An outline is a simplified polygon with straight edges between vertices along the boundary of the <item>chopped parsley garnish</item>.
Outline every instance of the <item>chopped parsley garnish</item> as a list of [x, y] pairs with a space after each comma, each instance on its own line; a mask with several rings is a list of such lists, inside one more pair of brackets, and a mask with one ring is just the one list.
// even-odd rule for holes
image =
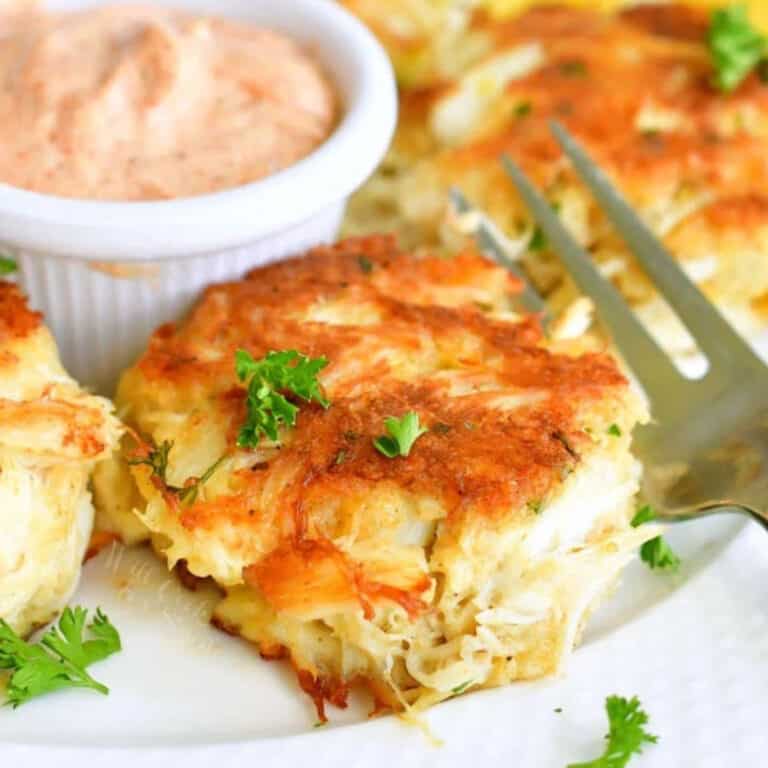
[[727, 7], [714, 10], [711, 16], [707, 40], [715, 71], [713, 80], [716, 87], [727, 94], [734, 91], [748, 76], [752, 71], [761, 67], [768, 55], [768, 41], [750, 22], [746, 8], [741, 5], [732, 5]]
[[384, 423], [388, 434], [379, 437], [374, 440], [374, 444], [377, 450], [388, 458], [394, 458], [400, 456], [404, 457], [408, 456], [416, 440], [422, 435], [429, 431], [426, 427], [421, 426], [418, 414], [412, 411], [399, 418], [391, 417], [386, 418]]
[[[528, 245], [529, 250], [533, 252], [541, 252], [545, 250], [549, 247], [548, 239], [540, 226], [536, 225], [534, 229]], [[559, 213], [561, 209], [561, 204], [558, 202], [552, 202], [550, 205], [553, 211]]]
[[105, 695], [110, 690], [87, 673], [87, 667], [121, 650], [120, 634], [98, 608], [92, 621], [86, 626], [87, 610], [81, 607], [67, 608], [63, 611], [57, 626], [51, 627], [37, 643], [30, 643], [20, 638], [4, 620], [0, 619], [0, 669], [11, 671], [7, 686], [8, 703], [15, 708], [35, 697], [64, 688], [89, 688]]
[[329, 364], [326, 358], [310, 358], [294, 350], [271, 351], [264, 358], [256, 360], [246, 351], [239, 349], [236, 353], [236, 372], [239, 380], [248, 382], [247, 405], [247, 417], [239, 432], [237, 444], [241, 447], [256, 447], [263, 435], [274, 441], [278, 440], [278, 428], [281, 423], [290, 426], [295, 426], [298, 407], [285, 398], [284, 393], [289, 393], [307, 402], [315, 401], [327, 409], [329, 402], [324, 396], [317, 378], [318, 373]]
[[650, 505], [646, 505], [637, 511], [631, 521], [631, 527], [638, 527], [645, 523], [654, 521], [656, 518], [655, 510]]
[[162, 484], [167, 486], [166, 480], [169, 454], [174, 442], [165, 440], [158, 446], [151, 447], [146, 451], [138, 451], [133, 457], [128, 459], [127, 463], [132, 466], [144, 465], [150, 467], [152, 476], [158, 479]]
[[334, 463], [336, 465], [341, 465], [346, 461], [348, 453], [346, 450], [342, 449], [343, 450], [339, 450], [335, 458]]
[[361, 270], [365, 274], [369, 274], [373, 271], [374, 267], [374, 263], [368, 258], [364, 256], [358, 256], [358, 264]]
[[453, 695], [459, 695], [464, 692], [467, 688], [473, 684], [473, 680], [468, 680], [450, 690]]
[[622, 434], [621, 428], [615, 422], [608, 427], [607, 432], [610, 436], [620, 437]]
[[644, 543], [641, 547], [640, 554], [641, 559], [648, 564], [651, 569], [657, 569], [675, 571], [679, 568], [681, 561], [678, 555], [673, 551], [664, 537], [658, 536]]
[[14, 273], [16, 272], [18, 267], [17, 262], [13, 259], [9, 257], [4, 255], [0, 255], [0, 276], [3, 276]]
[[538, 515], [541, 511], [543, 505], [543, 501], [539, 499], [540, 500], [531, 500], [527, 502], [527, 508], [533, 513]]
[[[646, 563], [652, 569], [657, 569], [674, 571], [679, 568], [681, 561], [679, 557], [671, 548], [663, 536], [658, 536], [642, 544], [640, 551], [641, 560]], [[638, 527], [643, 524], [655, 520], [656, 516], [655, 512], [649, 504], [637, 511], [631, 522], [632, 527]]]
[[548, 240], [540, 226], [536, 226], [534, 230], [528, 246], [531, 251], [536, 252], [541, 252], [547, 249], [548, 245]]
[[632, 757], [641, 753], [644, 745], [648, 743], [657, 743], [658, 737], [647, 732], [644, 728], [648, 722], [648, 715], [642, 710], [637, 696], [629, 700], [618, 696], [610, 696], [606, 699], [605, 707], [609, 723], [609, 732], [606, 736], [607, 744], [603, 755], [590, 762], [571, 764], [566, 768], [624, 768]]
[[568, 60], [560, 63], [559, 68], [562, 74], [569, 77], [581, 77], [586, 76], [588, 70], [586, 65], [583, 61], [575, 60]]
[[173, 446], [173, 442], [165, 440], [159, 445], [151, 448], [144, 454], [128, 459], [127, 463], [132, 466], [143, 465], [150, 467], [152, 475], [163, 490], [176, 496], [181, 502], [191, 504], [196, 500], [199, 490], [211, 477], [224, 459], [223, 455], [215, 462], [198, 478], [191, 478], [182, 486], [172, 486], [167, 481], [167, 474], [169, 454]]
[[224, 459], [223, 455], [216, 461], [198, 478], [194, 478], [186, 483], [181, 489], [172, 489], [178, 496], [181, 502], [193, 504], [201, 487], [206, 483], [218, 468]]
[[514, 115], [518, 118], [522, 118], [530, 114], [532, 110], [532, 103], [528, 101], [524, 101], [517, 104], [514, 109]]

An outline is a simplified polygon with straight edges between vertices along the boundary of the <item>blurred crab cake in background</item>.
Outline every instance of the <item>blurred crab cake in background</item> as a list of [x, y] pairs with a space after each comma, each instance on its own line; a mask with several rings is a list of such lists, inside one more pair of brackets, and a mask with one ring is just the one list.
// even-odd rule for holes
[[193, 576], [213, 578], [227, 593], [213, 615], [216, 624], [257, 644], [264, 657], [288, 657], [323, 719], [325, 701], [344, 706], [350, 686], [365, 683], [380, 706], [396, 709], [426, 706], [466, 690], [552, 674], [563, 668], [589, 614], [610, 589], [638, 546], [655, 533], [653, 526], [630, 527], [640, 468], [629, 449], [632, 428], [646, 413], [609, 356], [582, 350], [581, 342], [544, 342], [537, 318], [515, 315], [510, 304], [520, 286], [507, 271], [470, 252], [451, 259], [400, 251], [390, 237], [371, 237], [313, 250], [307, 256], [255, 270], [241, 282], [210, 286], [184, 323], [157, 329], [144, 356], [121, 379], [116, 402], [133, 432], [112, 464], [100, 464], [95, 480], [101, 517], [119, 533], [132, 515], [127, 537], [136, 538], [137, 523], [171, 567], [182, 560]]
[[53, 619], [77, 587], [82, 562], [91, 534], [94, 510], [88, 485], [91, 472], [97, 462], [110, 455], [118, 442], [121, 429], [108, 400], [85, 393], [62, 368], [54, 341], [39, 314], [30, 310], [16, 285], [0, 281], [0, 516], [3, 532], [0, 542], [0, 617], [22, 636]]
[[557, 310], [570, 302], [576, 293], [497, 162], [504, 152], [515, 158], [541, 187], [561, 217], [670, 349], [680, 353], [690, 349], [690, 340], [605, 221], [548, 133], [549, 120], [559, 119], [580, 139], [679, 259], [686, 270], [742, 332], [749, 334], [768, 325], [768, 255], [766, 237], [768, 150], [768, 89], [757, 66], [734, 75], [711, 51], [718, 46], [728, 52], [734, 32], [759, 35], [740, 10], [713, 15], [707, 9], [678, 5], [643, 5], [610, 14], [563, 6], [538, 7], [504, 20], [476, 10], [462, 27], [462, 37], [472, 40], [472, 62], [421, 89], [402, 87], [402, 121], [389, 158], [349, 207], [347, 232], [364, 232], [380, 221], [396, 230], [408, 246], [424, 242], [451, 249], [457, 236], [448, 205], [447, 189], [456, 184], [502, 228], [510, 254], [523, 261], [532, 278]]
[[366, 23], [383, 43], [392, 60], [399, 83], [406, 89], [423, 88], [459, 75], [464, 67], [485, 50], [485, 41], [481, 36], [476, 39], [467, 33], [473, 10], [481, 4], [479, 0], [374, 0], [341, 0], [342, 4]]

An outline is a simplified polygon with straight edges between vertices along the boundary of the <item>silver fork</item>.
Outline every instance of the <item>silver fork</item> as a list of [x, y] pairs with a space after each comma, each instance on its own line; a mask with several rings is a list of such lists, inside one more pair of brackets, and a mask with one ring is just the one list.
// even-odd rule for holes
[[615, 287], [600, 274], [590, 257], [566, 229], [549, 203], [510, 158], [502, 160], [520, 195], [580, 290], [593, 299], [599, 317], [649, 398], [653, 417], [652, 423], [638, 427], [634, 436], [635, 453], [645, 466], [642, 493], [660, 517], [670, 520], [687, 520], [719, 512], [746, 512], [768, 529], [768, 368], [689, 278], [587, 154], [560, 124], [552, 123], [552, 132], [577, 172], [659, 291], [685, 324], [710, 364], [706, 374], [700, 379], [686, 379], [645, 328]]

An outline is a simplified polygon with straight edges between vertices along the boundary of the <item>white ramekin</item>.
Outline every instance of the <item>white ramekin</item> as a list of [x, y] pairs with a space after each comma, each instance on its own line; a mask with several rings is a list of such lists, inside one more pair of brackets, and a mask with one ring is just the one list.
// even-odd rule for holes
[[[338, 127], [323, 145], [299, 163], [266, 179], [231, 190], [202, 196], [167, 201], [128, 203], [64, 199], [0, 185], [0, 248], [14, 255], [20, 265], [18, 279], [36, 309], [42, 310], [58, 341], [64, 363], [79, 381], [109, 395], [119, 372], [135, 360], [155, 326], [179, 318], [206, 284], [238, 278], [249, 269], [335, 238], [347, 198], [370, 175], [386, 151], [396, 124], [396, 92], [394, 78], [386, 54], [366, 28], [332, 0], [178, 0], [155, 3], [243, 19], [285, 32], [313, 51], [336, 85], [344, 107]], [[52, 0], [45, 5], [52, 10], [70, 10], [106, 4], [106, 0]]]

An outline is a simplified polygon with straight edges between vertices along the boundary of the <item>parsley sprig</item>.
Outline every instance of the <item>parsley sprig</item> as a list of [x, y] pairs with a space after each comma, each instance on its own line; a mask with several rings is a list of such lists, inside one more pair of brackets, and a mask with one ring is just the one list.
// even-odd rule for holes
[[762, 69], [768, 62], [768, 40], [750, 23], [746, 7], [739, 5], [732, 5], [713, 11], [708, 32], [708, 45], [715, 69], [714, 82], [717, 88], [726, 93], [734, 91], [755, 68]]
[[[666, 540], [660, 535], [642, 544], [640, 551], [640, 557], [652, 569], [675, 571], [679, 568], [681, 561], [679, 557], [672, 549]], [[655, 520], [656, 516], [655, 512], [649, 504], [637, 511], [631, 522], [632, 527], [638, 527], [643, 524]]]
[[420, 424], [419, 415], [411, 410], [400, 418], [390, 417], [386, 418], [384, 423], [388, 434], [377, 437], [374, 441], [375, 448], [385, 456], [389, 458], [404, 457], [408, 456], [416, 440], [430, 430]]
[[132, 466], [143, 465], [150, 467], [153, 477], [161, 487], [162, 490], [176, 496], [183, 503], [193, 504], [196, 499], [200, 489], [211, 477], [226, 457], [221, 457], [216, 461], [199, 477], [190, 479], [182, 486], [175, 486], [168, 483], [167, 475], [169, 455], [174, 442], [166, 440], [158, 446], [151, 447], [145, 454], [128, 459], [127, 463]]
[[[93, 619], [86, 627], [87, 610], [81, 607], [67, 608], [63, 611], [57, 626], [51, 627], [42, 637], [38, 643], [30, 643], [20, 638], [4, 620], [0, 619], [0, 668], [11, 672], [7, 687], [8, 703], [15, 708], [35, 697], [65, 688], [88, 688], [106, 695], [110, 690], [87, 673], [87, 667], [121, 650], [121, 641], [118, 631], [98, 608]], [[91, 637], [85, 640], [86, 633]]]
[[18, 268], [17, 262], [12, 258], [3, 254], [0, 254], [0, 276], [4, 276], [15, 273]]
[[571, 764], [566, 768], [624, 768], [633, 755], [640, 754], [645, 743], [657, 743], [658, 737], [647, 732], [644, 727], [648, 722], [648, 716], [641, 708], [638, 698], [628, 699], [614, 695], [606, 698], [605, 707], [609, 723], [609, 732], [606, 736], [607, 744], [603, 755], [590, 762]]
[[314, 401], [326, 408], [330, 405], [322, 391], [317, 378], [320, 371], [328, 365], [326, 357], [310, 358], [294, 350], [271, 351], [263, 359], [255, 360], [246, 350], [237, 350], [235, 359], [237, 376], [243, 382], [248, 381], [247, 405], [247, 418], [238, 435], [238, 446], [243, 447], [255, 447], [263, 435], [274, 441], [278, 440], [278, 428], [281, 423], [291, 426], [295, 426], [298, 407], [285, 398], [284, 391], [308, 402]]
[[451, 693], [454, 695], [459, 695], [463, 693], [473, 684], [473, 680], [468, 680], [451, 689]]
[[165, 440], [158, 446], [150, 447], [146, 452], [138, 453], [131, 458], [127, 458], [127, 463], [132, 466], [144, 465], [150, 467], [152, 476], [161, 481], [161, 483], [167, 487], [167, 473], [169, 454], [174, 442]]

